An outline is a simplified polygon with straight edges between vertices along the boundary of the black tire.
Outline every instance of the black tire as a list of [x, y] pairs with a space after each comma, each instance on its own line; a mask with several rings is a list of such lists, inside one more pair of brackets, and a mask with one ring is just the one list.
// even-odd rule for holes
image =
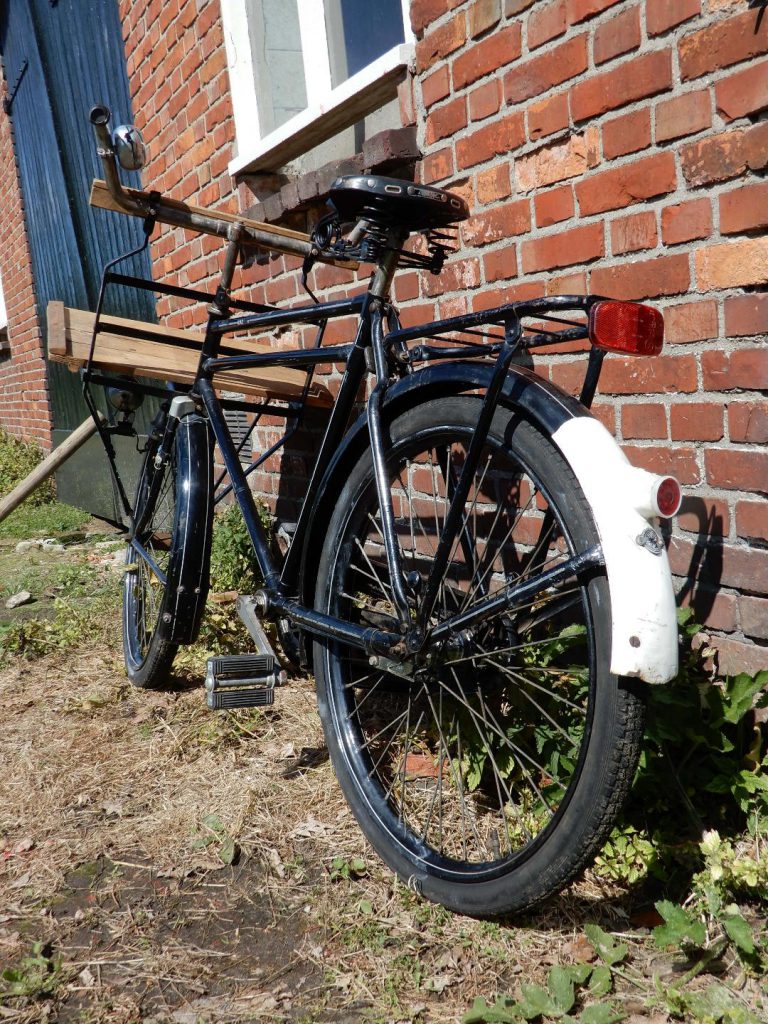
[[[401, 676], [333, 640], [316, 641], [314, 656], [320, 713], [337, 778], [364, 832], [381, 857], [416, 891], [454, 910], [483, 916], [519, 911], [558, 892], [590, 861], [609, 833], [633, 779], [643, 727], [643, 703], [632, 687], [609, 672], [611, 620], [607, 582], [600, 571], [541, 594], [526, 607], [482, 622], [452, 650], [432, 650]], [[595, 525], [576, 478], [552, 441], [525, 420], [501, 408], [496, 413], [466, 506], [464, 535], [455, 546], [430, 621], [430, 625], [521, 577], [529, 577], [599, 542]], [[427, 575], [446, 508], [446, 481], [456, 480], [480, 410], [478, 397], [437, 399], [403, 412], [388, 425], [387, 460], [403, 566], [418, 605], [419, 582]], [[351, 469], [330, 521], [317, 581], [317, 608], [361, 623], [396, 630], [369, 451]]]
[[211, 505], [208, 490], [210, 463], [207, 425], [198, 416], [188, 415], [181, 419], [175, 429], [169, 455], [161, 465], [156, 465], [156, 457], [161, 449], [165, 424], [161, 422], [148, 442], [138, 484], [134, 515], [140, 548], [129, 542], [123, 591], [123, 650], [127, 676], [136, 687], [150, 687], [165, 683], [180, 643], [188, 643], [196, 636], [207, 595], [210, 552]]

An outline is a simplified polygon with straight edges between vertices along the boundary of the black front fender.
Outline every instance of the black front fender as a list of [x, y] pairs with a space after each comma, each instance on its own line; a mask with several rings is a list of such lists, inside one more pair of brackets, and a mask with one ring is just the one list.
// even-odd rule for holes
[[[349, 473], [369, 443], [367, 416], [363, 411], [348, 432], [332, 460], [320, 485], [313, 507], [311, 526], [304, 541], [299, 592], [304, 602], [311, 606], [314, 599], [314, 589], [323, 542], [335, 502]], [[433, 399], [487, 389], [494, 370], [493, 364], [476, 362], [447, 362], [425, 367], [405, 377], [389, 388], [384, 402], [385, 418], [391, 419], [409, 408]], [[589, 412], [574, 398], [525, 367], [513, 365], [508, 372], [499, 402], [506, 407], [517, 411], [531, 421], [546, 435], [551, 435], [566, 421], [578, 416], [590, 416]]]

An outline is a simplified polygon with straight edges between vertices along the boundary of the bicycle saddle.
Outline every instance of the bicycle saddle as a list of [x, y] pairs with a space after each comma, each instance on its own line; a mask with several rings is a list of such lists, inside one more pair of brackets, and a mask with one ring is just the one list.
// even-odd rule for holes
[[398, 226], [411, 231], [427, 230], [442, 227], [466, 219], [469, 215], [468, 206], [461, 197], [436, 187], [380, 176], [366, 175], [362, 176], [345, 176], [335, 179], [330, 190], [330, 200], [343, 221], [352, 221], [363, 217], [374, 222]]

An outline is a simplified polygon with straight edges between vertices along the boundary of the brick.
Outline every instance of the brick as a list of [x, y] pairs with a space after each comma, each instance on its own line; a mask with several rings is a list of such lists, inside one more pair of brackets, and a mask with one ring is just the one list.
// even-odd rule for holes
[[418, 72], [421, 73], [430, 68], [439, 60], [443, 59], [463, 45], [466, 40], [466, 29], [465, 18], [463, 14], [452, 17], [450, 21], [427, 33], [416, 43], [416, 63]]
[[737, 601], [735, 595], [721, 592], [716, 588], [699, 585], [698, 580], [695, 590], [686, 594], [682, 602], [684, 606], [690, 605], [694, 612], [695, 621], [710, 629], [725, 630], [731, 632], [737, 628]]
[[454, 172], [453, 154], [450, 145], [436, 152], [429, 154], [423, 158], [421, 180], [425, 183], [431, 183], [441, 181], [451, 177]]
[[[700, 552], [696, 561], [701, 563], [698, 574], [698, 582], [708, 584], [716, 587], [727, 586], [740, 588], [758, 593], [768, 592], [768, 551], [760, 551], [743, 546], [724, 544], [713, 549], [711, 557], [702, 559]], [[674, 560], [685, 574], [694, 554], [694, 546], [688, 541], [681, 538], [673, 538], [670, 548], [670, 561]]]
[[505, 0], [505, 16], [509, 18], [519, 14], [533, 5], [536, 0]]
[[751, 293], [726, 298], [724, 306], [725, 310], [725, 328], [727, 337], [742, 337], [768, 333], [768, 293]]
[[667, 439], [667, 427], [665, 407], [660, 404], [648, 403], [646, 404], [623, 404], [621, 408], [621, 424], [622, 434], [625, 439]]
[[426, 138], [427, 145], [432, 145], [443, 138], [451, 137], [467, 125], [466, 99], [463, 95], [439, 107], [434, 108], [427, 117]]
[[568, 127], [570, 118], [567, 93], [561, 92], [531, 105], [527, 110], [528, 128], [528, 138], [532, 142], [562, 130]]
[[750, 540], [768, 540], [768, 500], [742, 500], [736, 502], [736, 531], [738, 536]]
[[476, 288], [480, 283], [480, 261], [476, 256], [465, 259], [455, 259], [447, 263], [439, 277], [432, 275], [425, 276], [425, 291], [430, 298], [445, 292], [447, 293]]
[[602, 131], [603, 135], [603, 152], [606, 159], [610, 159], [633, 152], [649, 148], [651, 143], [651, 128], [650, 111], [646, 109], [641, 109], [618, 117], [604, 123]]
[[768, 347], [756, 345], [745, 349], [720, 351], [706, 351], [702, 353], [701, 359], [704, 389], [709, 391], [756, 390], [768, 388]]
[[483, 256], [483, 264], [486, 282], [516, 278], [518, 273], [516, 254], [514, 246], [511, 245]]
[[645, 211], [640, 213], [612, 221], [611, 226], [611, 250], [613, 255], [617, 255], [656, 247], [658, 240], [658, 236], [655, 213], [651, 211]]
[[720, 243], [699, 249], [694, 252], [697, 287], [699, 291], [756, 285], [768, 283], [768, 237]]
[[745, 134], [742, 129], [723, 133], [683, 145], [680, 151], [683, 175], [689, 187], [714, 184], [738, 177], [746, 171], [748, 163], [747, 152], [745, 145]]
[[638, 48], [641, 42], [640, 13], [639, 6], [634, 6], [623, 11], [610, 20], [598, 26], [595, 31], [593, 43], [593, 52], [595, 64], [602, 64]]
[[720, 196], [720, 229], [723, 234], [741, 233], [756, 229], [768, 227], [768, 182], [747, 186], [742, 186]]
[[752, 644], [748, 644], [735, 639], [722, 637], [711, 637], [710, 643], [717, 649], [717, 670], [720, 675], [734, 675], [743, 672], [753, 676], [768, 667], [768, 648]]
[[675, 518], [676, 525], [683, 530], [696, 533], [702, 536], [727, 536], [729, 531], [729, 512], [727, 502], [721, 500], [691, 495], [685, 495], [682, 500], [680, 510]]
[[668, 307], [663, 311], [665, 328], [665, 341], [671, 343], [687, 343], [717, 338], [719, 334], [717, 304], [712, 299], [703, 301], [685, 302]]
[[454, 60], [452, 68], [454, 90], [459, 90], [487, 75], [497, 73], [499, 69], [517, 60], [521, 54], [521, 26], [516, 23], [504, 27], [473, 46]]
[[712, 232], [712, 212], [710, 200], [705, 198], [677, 204], [664, 208], [661, 215], [662, 238], [665, 245], [673, 245], [709, 237]]
[[465, 246], [481, 246], [510, 236], [523, 234], [529, 231], [531, 226], [530, 207], [528, 201], [518, 201], [494, 208], [485, 213], [475, 215], [462, 225], [461, 232]]
[[527, 42], [529, 50], [533, 50], [562, 35], [566, 32], [568, 25], [565, 0], [556, 0], [546, 4], [537, 4], [536, 8], [531, 12], [527, 22]]
[[768, 443], [768, 400], [764, 399], [759, 401], [749, 402], [729, 402], [728, 407], [729, 439], [735, 443], [745, 443], [764, 444]]
[[655, 36], [662, 34], [682, 23], [701, 13], [701, 0], [646, 0], [646, 20], [648, 35]]
[[623, 207], [675, 190], [677, 186], [674, 156], [670, 151], [641, 158], [631, 163], [596, 174], [578, 183], [576, 189], [581, 215], [585, 216]]
[[501, 17], [501, 0], [475, 0], [469, 11], [470, 36], [474, 39], [486, 32], [498, 23]]
[[471, 121], [476, 121], [484, 119], [498, 112], [502, 101], [502, 89], [501, 82], [496, 78], [474, 89], [469, 95], [469, 108]]
[[524, 116], [520, 111], [494, 121], [485, 127], [474, 130], [471, 134], [456, 143], [456, 160], [459, 168], [467, 168], [500, 155], [505, 155], [521, 146], [525, 140]]
[[591, 292], [621, 299], [633, 299], [638, 300], [688, 292], [690, 284], [690, 276], [687, 256], [681, 254], [658, 257], [654, 259], [623, 264], [619, 266], [594, 269], [591, 274], [590, 286]]
[[523, 242], [522, 247], [522, 268], [524, 273], [534, 273], [544, 270], [584, 263], [600, 258], [604, 255], [604, 235], [602, 223], [581, 226], [546, 237]]
[[526, 192], [581, 175], [587, 168], [587, 148], [585, 138], [580, 135], [573, 135], [564, 141], [548, 144], [531, 154], [518, 158], [515, 162], [516, 181], [519, 191]]
[[567, 12], [569, 24], [577, 24], [587, 20], [615, 5], [621, 0], [568, 0]]
[[544, 228], [569, 219], [574, 215], [575, 207], [572, 186], [564, 185], [537, 194], [534, 199], [535, 216], [537, 227]]
[[641, 99], [652, 96], [672, 87], [671, 53], [667, 50], [649, 52], [625, 62], [615, 69], [594, 75], [574, 85], [571, 91], [571, 112], [574, 122], [588, 120]]
[[756, 57], [768, 51], [768, 39], [764, 30], [755, 33], [755, 12], [744, 11], [733, 17], [710, 25], [685, 37], [679, 44], [679, 58], [682, 81], [690, 80]]
[[425, 107], [428, 109], [436, 103], [445, 98], [450, 94], [450, 79], [449, 68], [447, 64], [443, 64], [430, 74], [421, 79], [422, 96]]
[[676, 446], [671, 448], [661, 445], [640, 447], [623, 444], [622, 448], [632, 464], [648, 471], [660, 474], [672, 474], [682, 485], [694, 485], [700, 483], [700, 475], [696, 459], [695, 449]]
[[725, 121], [731, 121], [749, 115], [753, 115], [768, 107], [768, 60], [764, 60], [718, 81], [715, 87], [716, 105], [718, 112]]
[[[742, 595], [739, 599], [739, 607], [742, 632], [747, 636], [762, 639], [768, 639], [768, 599], [752, 596]], [[768, 649], [764, 653], [768, 658]]]
[[750, 451], [719, 449], [710, 449], [705, 452], [705, 464], [707, 481], [711, 486], [726, 489], [753, 491], [768, 493], [768, 451]]
[[675, 404], [670, 408], [670, 427], [672, 440], [720, 441], [724, 435], [723, 408], [718, 404], [692, 402]]
[[411, 25], [414, 32], [417, 36], [422, 34], [425, 28], [445, 13], [447, 6], [445, 0], [411, 0], [410, 5], [410, 11]]
[[711, 126], [711, 104], [709, 92], [702, 90], [681, 95], [659, 103], [656, 107], [656, 143], [667, 141], [696, 133]]
[[494, 165], [476, 174], [476, 191], [477, 201], [484, 205], [506, 198], [511, 194], [510, 168], [508, 163], [504, 162]]
[[600, 384], [601, 393], [618, 395], [633, 394], [694, 393], [697, 389], [696, 361], [692, 355], [672, 356], [662, 355], [652, 359], [609, 355], [604, 364]]
[[585, 71], [588, 65], [587, 35], [582, 34], [552, 48], [529, 60], [520, 62], [504, 76], [505, 97], [508, 104], [516, 104], [540, 95]]

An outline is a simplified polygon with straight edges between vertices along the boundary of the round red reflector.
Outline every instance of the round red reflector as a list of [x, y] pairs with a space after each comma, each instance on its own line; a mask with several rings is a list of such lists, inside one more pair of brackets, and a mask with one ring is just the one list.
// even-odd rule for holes
[[667, 518], [674, 516], [679, 509], [682, 496], [680, 486], [676, 479], [672, 477], [665, 477], [658, 486], [656, 494], [656, 503], [660, 516]]

